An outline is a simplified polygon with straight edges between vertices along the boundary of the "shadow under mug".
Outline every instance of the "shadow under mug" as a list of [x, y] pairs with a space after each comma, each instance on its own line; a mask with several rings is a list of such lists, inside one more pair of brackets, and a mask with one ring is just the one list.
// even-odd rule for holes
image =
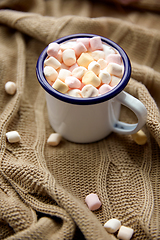
[[[88, 143], [100, 140], [108, 136], [112, 132], [123, 134], [133, 134], [142, 128], [146, 121], [147, 115], [147, 111], [144, 105], [137, 99], [123, 90], [129, 81], [131, 73], [131, 66], [129, 58], [123, 49], [117, 44], [109, 39], [100, 36], [103, 43], [110, 46], [118, 51], [122, 58], [124, 68], [124, 72], [121, 80], [118, 85], [113, 88], [112, 90], [105, 94], [90, 98], [80, 98], [72, 97], [57, 91], [48, 83], [43, 73], [44, 66], [44, 62], [47, 56], [47, 46], [41, 53], [37, 62], [36, 70], [37, 78], [46, 93], [46, 98], [49, 120], [51, 125], [55, 132], [57, 132], [63, 136], [67, 140], [78, 143]], [[130, 124], [117, 120], [119, 119], [121, 104], [127, 107], [134, 112], [138, 120], [136, 124]], [[55, 41], [59, 44], [72, 40], [76, 40], [78, 38], [91, 38], [98, 35], [90, 34], [75, 34], [58, 39]]]

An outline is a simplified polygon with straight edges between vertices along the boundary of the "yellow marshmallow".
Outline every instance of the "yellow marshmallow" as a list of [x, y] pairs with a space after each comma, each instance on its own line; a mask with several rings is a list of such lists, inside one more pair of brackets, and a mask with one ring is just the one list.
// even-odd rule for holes
[[83, 82], [86, 86], [86, 84], [90, 84], [94, 86], [94, 87], [98, 87], [101, 83], [101, 81], [96, 75], [96, 74], [91, 71], [87, 71], [83, 77], [82, 80], [82, 84]]
[[88, 68], [88, 65], [93, 61], [94, 61], [93, 57], [88, 53], [82, 53], [78, 59], [77, 62], [79, 66], [84, 66], [82, 67]]
[[131, 135], [134, 141], [139, 145], [144, 145], [147, 141], [147, 137], [145, 133], [141, 130], [140, 130], [136, 133]]
[[53, 88], [62, 93], [66, 93], [69, 89], [67, 85], [62, 81], [60, 79], [56, 79], [56, 80], [52, 86]]

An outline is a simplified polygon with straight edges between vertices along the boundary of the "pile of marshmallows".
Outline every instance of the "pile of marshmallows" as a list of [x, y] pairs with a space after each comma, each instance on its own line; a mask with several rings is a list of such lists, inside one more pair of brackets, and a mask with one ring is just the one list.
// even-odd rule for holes
[[44, 73], [45, 77], [50, 85], [55, 89], [60, 92], [68, 95], [74, 97], [84, 98], [95, 97], [99, 95], [107, 93], [109, 91], [119, 83], [123, 75], [124, 68], [121, 56], [115, 49], [106, 44], [103, 44], [99, 35], [91, 38], [79, 38], [75, 40], [70, 41], [59, 44], [55, 42], [49, 44], [47, 48], [47, 53], [48, 55], [44, 62]]

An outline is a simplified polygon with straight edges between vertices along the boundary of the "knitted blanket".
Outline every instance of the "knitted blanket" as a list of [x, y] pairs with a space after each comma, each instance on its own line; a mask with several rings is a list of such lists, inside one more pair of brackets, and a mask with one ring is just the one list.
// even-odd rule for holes
[[[156, 0], [152, 1], [145, 0], [125, 6], [121, 5], [116, 1], [105, 1], [51, 0], [1, 0], [0, 5], [0, 131], [0, 239], [14, 240], [19, 239], [37, 239], [49, 240], [64, 239], [112, 240], [116, 239], [116, 235], [108, 233], [104, 227], [105, 222], [112, 218], [118, 218], [123, 225], [134, 229], [133, 239], [160, 239], [160, 116], [159, 112], [160, 98], [160, 1]], [[45, 98], [45, 94], [37, 79], [35, 70], [38, 57], [44, 48], [51, 42], [61, 37], [76, 33], [92, 33], [109, 38], [119, 44], [126, 52], [131, 60], [132, 70], [131, 79], [124, 90], [139, 99], [146, 107], [148, 114], [146, 123], [142, 130], [147, 134], [147, 142], [144, 146], [136, 144], [130, 135], [124, 135], [113, 133], [101, 141], [88, 144], [76, 144], [63, 139], [57, 147], [47, 145], [47, 139], [53, 131], [49, 123]], [[101, 208], [95, 211], [90, 211], [85, 202], [85, 197], [91, 193], [96, 193], [102, 204]], [[135, 122], [135, 116], [126, 108], [122, 106], [120, 120], [131, 123]], [[21, 141], [17, 143], [11, 143], [6, 140], [6, 133], [10, 131], [18, 131], [21, 137]], [[17, 90], [14, 95], [7, 94], [4, 87], [8, 81], [16, 82]]]

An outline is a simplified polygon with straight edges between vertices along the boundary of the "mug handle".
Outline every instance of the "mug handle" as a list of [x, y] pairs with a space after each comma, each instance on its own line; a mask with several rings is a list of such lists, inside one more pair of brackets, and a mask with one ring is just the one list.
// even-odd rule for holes
[[110, 109], [111, 110], [110, 113], [112, 129], [113, 132], [124, 134], [133, 134], [140, 130], [142, 128], [146, 121], [147, 117], [147, 111], [145, 107], [142, 102], [141, 102], [137, 99], [124, 91], [121, 92], [121, 93], [117, 95], [114, 99], [130, 109], [134, 112], [137, 117], [138, 121], [138, 123], [134, 124], [130, 124], [117, 120], [114, 114], [114, 109], [113, 111], [112, 105]]

